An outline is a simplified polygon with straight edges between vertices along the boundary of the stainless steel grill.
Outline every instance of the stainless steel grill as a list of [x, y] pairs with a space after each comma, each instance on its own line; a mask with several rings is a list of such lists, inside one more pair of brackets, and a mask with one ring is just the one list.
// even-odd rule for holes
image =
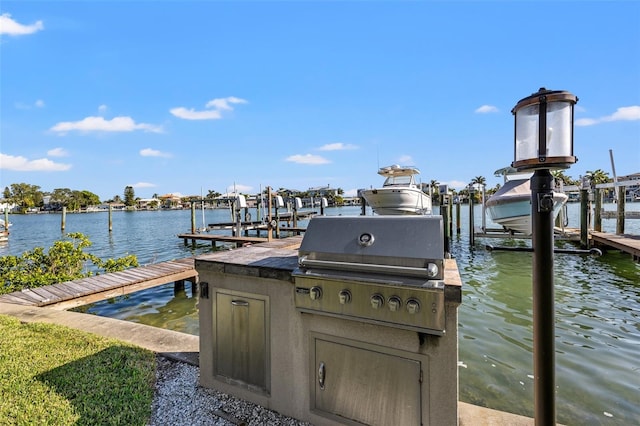
[[444, 289], [444, 245], [443, 224], [441, 216], [360, 216], [356, 217], [329, 216], [314, 218], [310, 221], [298, 253], [299, 268], [294, 271], [296, 308], [301, 311], [357, 320], [440, 335], [445, 332]]

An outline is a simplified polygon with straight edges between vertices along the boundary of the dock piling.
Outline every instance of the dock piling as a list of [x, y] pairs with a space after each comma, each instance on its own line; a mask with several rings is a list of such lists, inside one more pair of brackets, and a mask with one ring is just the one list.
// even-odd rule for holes
[[620, 186], [618, 189], [617, 212], [616, 235], [623, 235], [625, 228], [625, 206], [626, 198], [625, 200], [626, 192], [626, 187]]

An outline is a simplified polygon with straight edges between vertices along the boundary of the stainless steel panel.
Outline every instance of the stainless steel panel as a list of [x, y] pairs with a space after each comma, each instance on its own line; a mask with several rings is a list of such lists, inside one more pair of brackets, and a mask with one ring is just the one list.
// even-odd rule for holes
[[339, 263], [391, 265], [412, 268], [425, 268], [430, 261], [444, 259], [444, 237], [442, 216], [323, 216], [313, 218], [309, 223], [299, 250], [299, 258], [309, 261], [319, 260]]
[[439, 281], [412, 280], [399, 282], [395, 285], [388, 283], [362, 282], [354, 278], [338, 277], [334, 279], [314, 277], [307, 277], [300, 275], [295, 278], [295, 292], [294, 299], [296, 307], [301, 311], [371, 322], [384, 325], [441, 335], [445, 332], [444, 283]]
[[218, 291], [216, 295], [216, 314], [215, 319], [216, 345], [215, 374], [249, 385], [257, 386], [262, 389], [267, 389], [267, 325], [265, 300], [234, 294], [228, 294]]
[[310, 377], [316, 377], [312, 385], [312, 408], [339, 418], [370, 425], [421, 425], [423, 417], [422, 398], [421, 374], [428, 373], [421, 371], [428, 368], [424, 360], [399, 355], [391, 350], [385, 354], [385, 348], [377, 347], [372, 348], [360, 342], [339, 340], [334, 342], [330, 336], [322, 337], [315, 336], [312, 341], [311, 367], [315, 373]]

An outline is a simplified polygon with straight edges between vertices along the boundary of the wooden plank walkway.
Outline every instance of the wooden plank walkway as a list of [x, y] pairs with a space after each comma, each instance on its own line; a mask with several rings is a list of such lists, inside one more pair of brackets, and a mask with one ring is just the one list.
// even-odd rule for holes
[[52, 285], [19, 291], [0, 296], [0, 302], [40, 307], [45, 306], [64, 310], [131, 293], [166, 283], [187, 280], [195, 282], [197, 277], [193, 258], [185, 258], [128, 269], [124, 271], [103, 274]]
[[235, 243], [237, 247], [240, 247], [246, 243], [263, 243], [269, 241], [267, 237], [231, 236], [215, 234], [194, 234], [188, 233], [186, 234], [178, 234], [177, 236], [184, 240], [185, 245], [187, 245], [189, 240], [191, 240], [193, 244], [196, 241], [210, 241], [214, 246], [217, 241], [227, 242], [231, 242]]
[[632, 255], [634, 261], [640, 262], [640, 235], [635, 235], [627, 234], [619, 235], [608, 233], [594, 231], [590, 231], [590, 235], [592, 240], [596, 246], [604, 246], [609, 247], [623, 251]]

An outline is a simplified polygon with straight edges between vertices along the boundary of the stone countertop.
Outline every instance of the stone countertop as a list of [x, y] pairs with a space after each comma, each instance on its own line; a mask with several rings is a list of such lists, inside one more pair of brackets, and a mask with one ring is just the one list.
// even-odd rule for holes
[[[293, 282], [292, 272], [298, 267], [298, 249], [303, 237], [296, 236], [265, 243], [258, 244], [227, 251], [223, 251], [202, 255], [195, 258], [195, 269], [204, 268], [224, 273], [275, 279]], [[462, 284], [456, 261], [452, 259], [445, 259], [445, 300], [449, 303], [460, 304], [462, 295]]]

